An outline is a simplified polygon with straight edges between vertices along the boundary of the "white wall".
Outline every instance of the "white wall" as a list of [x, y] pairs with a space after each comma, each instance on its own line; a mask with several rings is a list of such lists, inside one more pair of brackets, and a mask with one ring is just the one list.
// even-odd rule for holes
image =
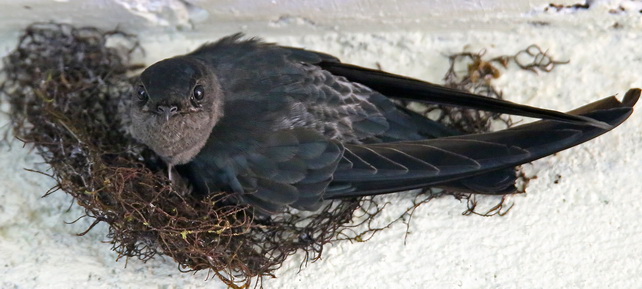
[[[201, 43], [238, 31], [286, 44], [333, 53], [348, 62], [371, 67], [377, 62], [390, 71], [439, 82], [448, 65], [445, 55], [466, 49], [475, 52], [485, 47], [491, 55], [509, 54], [534, 43], [548, 49], [552, 55], [572, 61], [548, 74], [537, 75], [511, 68], [496, 83], [508, 99], [532, 105], [564, 110], [616, 93], [623, 94], [629, 87], [642, 87], [642, 18], [640, 1], [591, 1], [591, 9], [542, 12], [548, 1], [338, 1], [227, 1], [183, 1], [173, 0], [15, 1], [3, 0], [0, 17], [0, 55], [5, 55], [13, 46], [20, 29], [32, 21], [54, 20], [110, 28], [116, 27], [142, 35], [147, 63], [191, 50]], [[323, 259], [298, 271], [300, 256], [294, 256], [263, 286], [273, 288], [636, 288], [642, 282], [642, 208], [640, 204], [642, 161], [642, 115], [637, 111], [626, 124], [598, 139], [535, 163], [529, 170], [537, 171], [538, 178], [532, 181], [527, 194], [511, 198], [516, 207], [505, 217], [461, 216], [466, 205], [450, 198], [438, 199], [418, 209], [410, 224], [410, 234], [404, 239], [405, 225], [399, 224], [364, 243], [339, 243], [326, 247]], [[225, 288], [218, 280], [204, 281], [206, 274], [180, 274], [172, 260], [157, 259], [144, 264], [135, 260], [114, 262], [115, 255], [104, 242], [107, 228], [102, 224], [83, 237], [73, 235], [85, 229], [90, 219], [67, 225], [83, 212], [62, 192], [43, 199], [39, 197], [54, 183], [46, 178], [21, 169], [38, 166], [39, 158], [15, 141], [10, 148], [0, 145], [0, 226], [0, 288]], [[393, 204], [383, 222], [408, 203], [402, 196], [387, 196]], [[1, 114], [0, 125], [8, 123], [6, 115]], [[562, 4], [575, 4], [571, 1], [557, 1]], [[626, 11], [611, 13], [621, 7]]]

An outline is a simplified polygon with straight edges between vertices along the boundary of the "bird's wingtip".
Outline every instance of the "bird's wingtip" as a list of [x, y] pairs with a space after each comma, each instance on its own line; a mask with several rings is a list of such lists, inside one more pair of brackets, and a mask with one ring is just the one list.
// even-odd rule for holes
[[639, 99], [641, 93], [641, 89], [639, 88], [633, 88], [628, 90], [624, 97], [622, 101], [622, 104], [629, 107], [633, 107], [636, 104]]

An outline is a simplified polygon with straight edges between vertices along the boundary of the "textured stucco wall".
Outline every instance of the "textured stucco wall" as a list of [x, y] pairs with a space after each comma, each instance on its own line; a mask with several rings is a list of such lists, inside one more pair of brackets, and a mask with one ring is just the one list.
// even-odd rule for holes
[[[623, 94], [629, 87], [642, 87], [642, 18], [640, 1], [591, 1], [590, 9], [544, 12], [547, 1], [261, 1], [181, 1], [175, 0], [3, 1], [0, 15], [0, 55], [5, 55], [14, 45], [18, 30], [33, 21], [55, 20], [107, 28], [116, 27], [141, 35], [147, 53], [142, 61], [151, 62], [188, 51], [203, 43], [240, 30], [276, 42], [332, 53], [347, 62], [373, 67], [377, 62], [390, 71], [439, 83], [448, 64], [444, 55], [466, 49], [475, 53], [484, 47], [490, 55], [510, 54], [535, 42], [553, 55], [572, 61], [548, 74], [535, 75], [512, 67], [495, 83], [510, 100], [564, 111], [615, 93]], [[504, 217], [461, 216], [466, 205], [451, 198], [437, 199], [417, 210], [410, 224], [410, 234], [405, 238], [406, 227], [399, 223], [364, 243], [339, 243], [327, 247], [322, 259], [299, 270], [300, 256], [295, 256], [263, 284], [268, 288], [637, 288], [642, 280], [642, 206], [638, 200], [642, 185], [642, 132], [642, 116], [638, 110], [623, 126], [600, 138], [535, 163], [527, 168], [539, 176], [530, 183], [528, 194], [513, 197], [514, 209]], [[83, 212], [61, 191], [46, 198], [39, 198], [53, 183], [45, 177], [22, 170], [42, 166], [39, 157], [16, 141], [9, 146], [0, 144], [0, 250], [0, 288], [225, 288], [218, 280], [205, 281], [206, 273], [181, 274], [170, 259], [157, 259], [144, 264], [135, 260], [114, 262], [115, 255], [104, 242], [107, 228], [102, 224], [83, 237], [74, 236], [92, 222], [84, 219], [68, 225]], [[382, 223], [391, 218], [409, 202], [402, 196], [385, 196], [392, 203], [381, 219]], [[7, 127], [7, 116], [0, 113], [0, 126]], [[496, 199], [482, 197], [482, 202], [490, 206]], [[558, 1], [562, 4], [576, 4], [572, 1]]]

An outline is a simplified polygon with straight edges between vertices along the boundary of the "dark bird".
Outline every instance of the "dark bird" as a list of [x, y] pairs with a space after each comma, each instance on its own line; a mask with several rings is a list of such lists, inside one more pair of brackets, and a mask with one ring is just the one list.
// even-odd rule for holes
[[[259, 214], [275, 214], [288, 206], [302, 210], [316, 210], [323, 200], [381, 194], [428, 187], [439, 187], [484, 194], [505, 194], [515, 191], [515, 166], [532, 161], [587, 141], [604, 133], [623, 122], [631, 113], [640, 93], [639, 89], [629, 89], [622, 101], [609, 97], [567, 113], [537, 108], [480, 96], [402, 76], [342, 63], [335, 57], [322, 53], [265, 43], [255, 39], [244, 40], [237, 34], [203, 46], [191, 53], [163, 60], [149, 67], [141, 74], [131, 109], [132, 133], [136, 139], [147, 145], [166, 162], [171, 180], [173, 166], [187, 180], [198, 195], [222, 191], [238, 194], [238, 202], [251, 205]], [[394, 99], [458, 106], [544, 119], [496, 132], [463, 135], [394, 103]]]

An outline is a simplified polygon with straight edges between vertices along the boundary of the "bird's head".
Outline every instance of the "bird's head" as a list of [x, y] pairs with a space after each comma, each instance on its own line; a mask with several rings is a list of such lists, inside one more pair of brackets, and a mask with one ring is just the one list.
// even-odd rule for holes
[[216, 76], [203, 61], [189, 56], [184, 56], [163, 60], [149, 67], [141, 74], [139, 83], [134, 87], [132, 104], [130, 110], [132, 121], [132, 135], [148, 146], [172, 165], [186, 163], [197, 154], [206, 142], [213, 128], [223, 113], [223, 93]]

